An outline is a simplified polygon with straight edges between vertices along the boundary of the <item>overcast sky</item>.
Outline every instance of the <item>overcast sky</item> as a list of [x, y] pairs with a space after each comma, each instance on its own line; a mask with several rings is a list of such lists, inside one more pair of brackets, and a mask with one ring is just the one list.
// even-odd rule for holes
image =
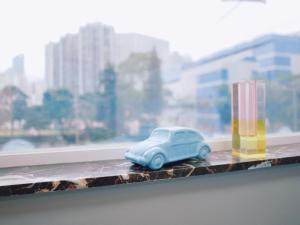
[[24, 53], [26, 60], [26, 72], [31, 80], [44, 77], [44, 46], [50, 41], [55, 41], [68, 32], [77, 32], [79, 27], [90, 22], [101, 22], [114, 27], [116, 32], [135, 32], [160, 38], [170, 41], [171, 50], [190, 55], [193, 59], [197, 59], [208, 54], [253, 38], [266, 33], [286, 33], [300, 31], [300, 0], [267, 0], [267, 4], [244, 2], [236, 6], [236, 2], [225, 2], [221, 0], [0, 0], [0, 72], [10, 66], [12, 57], [17, 54]]

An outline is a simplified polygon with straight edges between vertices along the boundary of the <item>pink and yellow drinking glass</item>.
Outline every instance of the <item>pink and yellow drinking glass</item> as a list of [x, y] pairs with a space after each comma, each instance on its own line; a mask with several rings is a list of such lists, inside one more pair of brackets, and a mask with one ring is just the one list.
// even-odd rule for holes
[[265, 116], [265, 104], [266, 100], [265, 95], [265, 82], [258, 80], [252, 80], [248, 81], [243, 81], [237, 82], [232, 84], [232, 96], [231, 100], [232, 106], [232, 154], [234, 157], [245, 158], [260, 159], [265, 158], [266, 154], [266, 139]]

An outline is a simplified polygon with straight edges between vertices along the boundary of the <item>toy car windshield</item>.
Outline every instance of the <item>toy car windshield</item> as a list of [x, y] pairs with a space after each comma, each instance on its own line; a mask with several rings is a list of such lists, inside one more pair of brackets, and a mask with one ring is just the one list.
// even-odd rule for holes
[[167, 140], [169, 136], [169, 132], [170, 131], [161, 129], [159, 130], [154, 130], [149, 138], [152, 139], [156, 139]]

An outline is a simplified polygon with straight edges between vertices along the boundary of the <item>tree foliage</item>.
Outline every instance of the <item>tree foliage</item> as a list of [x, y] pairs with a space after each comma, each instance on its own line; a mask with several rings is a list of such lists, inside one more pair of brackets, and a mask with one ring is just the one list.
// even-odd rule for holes
[[5, 86], [0, 92], [0, 96], [1, 114], [3, 115], [2, 122], [8, 122], [8, 120], [11, 124], [11, 128], [13, 131], [13, 122], [16, 121], [20, 121], [25, 118], [26, 113], [27, 109], [27, 98], [26, 94], [17, 87], [15, 86]]
[[117, 101], [116, 87], [117, 75], [113, 66], [111, 65], [107, 65], [100, 78], [100, 93], [101, 99], [100, 103], [97, 108], [97, 119], [104, 122], [107, 128], [113, 132], [111, 133], [115, 133], [116, 131]]
[[64, 119], [68, 119], [73, 118], [74, 115], [73, 110], [73, 95], [67, 90], [62, 89], [58, 90], [51, 90], [44, 93], [43, 100], [43, 104], [45, 111], [47, 114], [50, 120], [54, 121], [61, 125], [63, 120]]
[[25, 124], [24, 128], [27, 129], [34, 128], [38, 130], [41, 129], [46, 129], [49, 125], [51, 121], [50, 120], [47, 113], [44, 108], [43, 106], [34, 106], [29, 108], [28, 109], [25, 118], [26, 123]]
[[98, 106], [100, 101], [100, 97], [99, 93], [88, 93], [81, 96], [80, 95], [79, 101], [78, 114], [79, 118], [85, 121], [89, 121], [96, 120], [97, 110], [97, 106]]
[[149, 60], [149, 53], [133, 53], [122, 63], [120, 65], [118, 69], [119, 71], [119, 76], [117, 82], [117, 95], [119, 100], [118, 103], [119, 107], [118, 108], [118, 118], [134, 119], [139, 117], [142, 113], [143, 109], [142, 107], [143, 93], [142, 89], [146, 79]]
[[295, 131], [300, 130], [300, 93], [299, 89], [300, 83], [300, 77], [295, 75], [294, 76], [282, 77], [278, 80], [268, 81], [266, 87], [266, 116], [268, 120], [271, 131], [276, 131], [281, 127], [288, 127]]
[[25, 118], [27, 111], [27, 102], [25, 98], [17, 98], [17, 99], [13, 101], [12, 106], [12, 120], [17, 120], [19, 121]]
[[229, 125], [231, 121], [231, 99], [228, 85], [222, 85], [219, 87], [218, 94], [219, 98], [217, 100], [216, 105], [217, 103], [217, 108], [219, 115], [220, 121], [223, 126]]
[[146, 53], [134, 53], [130, 55], [128, 59], [123, 62], [119, 67], [118, 92], [119, 97], [120, 95], [120, 101], [121, 109], [125, 115], [130, 118], [135, 118], [139, 119], [143, 113], [152, 114], [156, 114], [160, 112], [163, 104], [162, 97], [163, 99], [162, 83], [160, 69], [160, 60], [157, 55], [155, 48], [153, 51]]
[[163, 95], [162, 80], [160, 70], [160, 61], [155, 50], [153, 50], [150, 54], [148, 68], [148, 76], [144, 86], [144, 93], [143, 97], [144, 113], [155, 115], [160, 114], [161, 111], [163, 106]]

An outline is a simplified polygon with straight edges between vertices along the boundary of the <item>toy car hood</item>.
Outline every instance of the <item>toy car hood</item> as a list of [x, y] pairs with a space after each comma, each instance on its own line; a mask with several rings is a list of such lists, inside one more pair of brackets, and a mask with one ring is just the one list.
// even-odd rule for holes
[[139, 143], [138, 143], [130, 148], [130, 152], [134, 153], [132, 154], [140, 155], [142, 156], [146, 151], [153, 147], [155, 147], [159, 144], [164, 142], [163, 141], [158, 139], [156, 140], [155, 140], [148, 139], [143, 141]]

